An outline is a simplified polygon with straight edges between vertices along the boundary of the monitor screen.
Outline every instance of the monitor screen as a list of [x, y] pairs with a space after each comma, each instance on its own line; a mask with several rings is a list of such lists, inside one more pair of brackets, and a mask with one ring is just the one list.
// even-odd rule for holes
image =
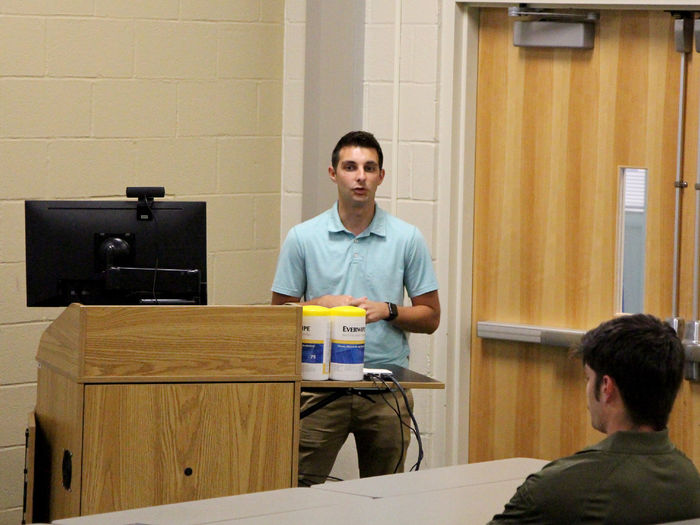
[[207, 304], [206, 253], [206, 202], [155, 201], [151, 199], [145, 208], [141, 200], [111, 201], [64, 201], [30, 200], [25, 202], [27, 306], [65, 306], [74, 302], [89, 305], [186, 304]]

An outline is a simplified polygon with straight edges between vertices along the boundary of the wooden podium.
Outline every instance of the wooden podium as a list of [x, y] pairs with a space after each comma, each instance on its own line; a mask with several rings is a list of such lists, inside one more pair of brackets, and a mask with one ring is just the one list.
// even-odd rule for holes
[[39, 509], [39, 498], [49, 499], [46, 520], [295, 486], [297, 477], [302, 307], [288, 306], [83, 306], [73, 303], [45, 330], [36, 356], [39, 363], [36, 413], [37, 427], [37, 459], [34, 509]]

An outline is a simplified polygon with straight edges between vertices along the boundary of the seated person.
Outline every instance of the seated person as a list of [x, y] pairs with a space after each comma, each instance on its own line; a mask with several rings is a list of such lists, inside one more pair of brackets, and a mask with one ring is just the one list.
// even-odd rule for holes
[[555, 460], [528, 477], [505, 507], [490, 523], [574, 524], [579, 523], [643, 524], [676, 521], [700, 517], [700, 475], [691, 461], [669, 441], [667, 421], [682, 380], [684, 351], [674, 329], [650, 315], [638, 314], [613, 319], [586, 333], [574, 353], [582, 358], [586, 380], [586, 392], [592, 427], [608, 435], [606, 439], [571, 456]]

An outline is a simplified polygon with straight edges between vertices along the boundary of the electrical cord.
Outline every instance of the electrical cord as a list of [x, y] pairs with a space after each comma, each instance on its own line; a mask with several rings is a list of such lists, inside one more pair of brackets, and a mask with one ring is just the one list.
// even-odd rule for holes
[[[397, 416], [400, 424], [401, 436], [401, 448], [402, 452], [393, 472], [397, 473], [402, 461], [405, 452], [407, 452], [403, 429], [404, 426], [415, 435], [418, 448], [418, 454], [416, 463], [408, 471], [418, 471], [424, 456], [422, 441], [417, 421], [410, 406], [406, 391], [403, 387], [393, 375], [385, 374], [380, 375], [372, 373], [371, 378], [373, 383], [382, 399]], [[298, 483], [302, 486], [309, 487], [316, 483], [302, 477], [319, 479], [318, 483], [329, 481], [344, 481], [341, 479], [330, 475], [326, 476], [308, 473], [298, 473], [299, 478]], [[396, 390], [402, 394], [412, 425], [405, 423], [401, 415], [400, 405]], [[386, 391], [390, 392], [394, 400], [395, 406], [393, 406], [390, 400], [385, 395]], [[384, 379], [388, 377], [396, 388], [394, 388]]]
[[310, 487], [315, 484], [307, 479], [303, 479], [302, 476], [306, 478], [315, 478], [321, 481], [317, 482], [320, 483], [327, 481], [331, 481], [336, 482], [343, 481], [343, 479], [334, 476], [328, 475], [324, 476], [315, 474], [307, 473], [298, 473], [298, 483], [303, 486]]
[[411, 409], [410, 409], [406, 392], [400, 383], [392, 375], [389, 379], [394, 383], [401, 393], [408, 408], [409, 415], [413, 423], [413, 427], [407, 425], [409, 429], [413, 431], [418, 445], [418, 455], [416, 463], [408, 471], [418, 471], [424, 456], [422, 441], [417, 421]]
[[153, 203], [146, 197], [145, 202], [147, 207], [153, 220], [155, 235], [155, 264], [153, 270], [153, 279], [151, 293], [155, 305], [159, 304], [156, 291], [157, 276], [159, 268], [159, 254], [160, 250], [159, 241], [158, 221], [156, 215], [153, 211], [152, 205]]
[[[387, 376], [401, 393], [408, 411], [409, 416], [412, 422], [413, 426], [405, 423], [401, 417], [399, 410], [395, 410], [384, 396], [383, 392], [379, 391], [382, 398], [392, 410], [396, 413], [402, 426], [406, 426], [410, 431], [414, 433], [418, 447], [418, 454], [416, 463], [408, 471], [416, 471], [420, 469], [420, 465], [424, 456], [422, 441], [417, 421], [410, 407], [406, 391], [396, 378], [392, 375], [387, 374], [380, 376], [372, 376], [374, 384], [378, 378], [384, 387], [391, 392], [398, 405], [398, 400], [394, 391], [389, 384], [384, 380]], [[402, 438], [402, 451], [405, 446], [402, 430], [401, 434]], [[401, 458], [396, 468], [400, 465]]]
[[[377, 387], [379, 395], [382, 399], [397, 416], [399, 421], [399, 427], [401, 438], [401, 452], [394, 469], [393, 473], [397, 473], [401, 465], [404, 458], [404, 453], [407, 452], [403, 429], [404, 423], [401, 413], [399, 401], [395, 391], [391, 389], [381, 376], [372, 376], [373, 383]], [[390, 401], [385, 396], [383, 390], [379, 388], [378, 380], [381, 381], [384, 388], [392, 394], [395, 403], [395, 407], [391, 405]], [[410, 409], [406, 402], [407, 409]]]

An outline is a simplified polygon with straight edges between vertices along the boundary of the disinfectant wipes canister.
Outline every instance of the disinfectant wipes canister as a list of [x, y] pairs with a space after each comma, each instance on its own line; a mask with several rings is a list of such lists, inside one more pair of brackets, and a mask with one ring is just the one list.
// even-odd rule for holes
[[302, 334], [302, 364], [301, 371], [303, 380], [329, 380], [331, 347], [330, 342], [331, 319], [330, 309], [321, 306], [309, 305], [303, 307]]
[[330, 379], [351, 381], [363, 379], [365, 335], [365, 310], [352, 306], [342, 306], [330, 308], [331, 320], [331, 352]]

